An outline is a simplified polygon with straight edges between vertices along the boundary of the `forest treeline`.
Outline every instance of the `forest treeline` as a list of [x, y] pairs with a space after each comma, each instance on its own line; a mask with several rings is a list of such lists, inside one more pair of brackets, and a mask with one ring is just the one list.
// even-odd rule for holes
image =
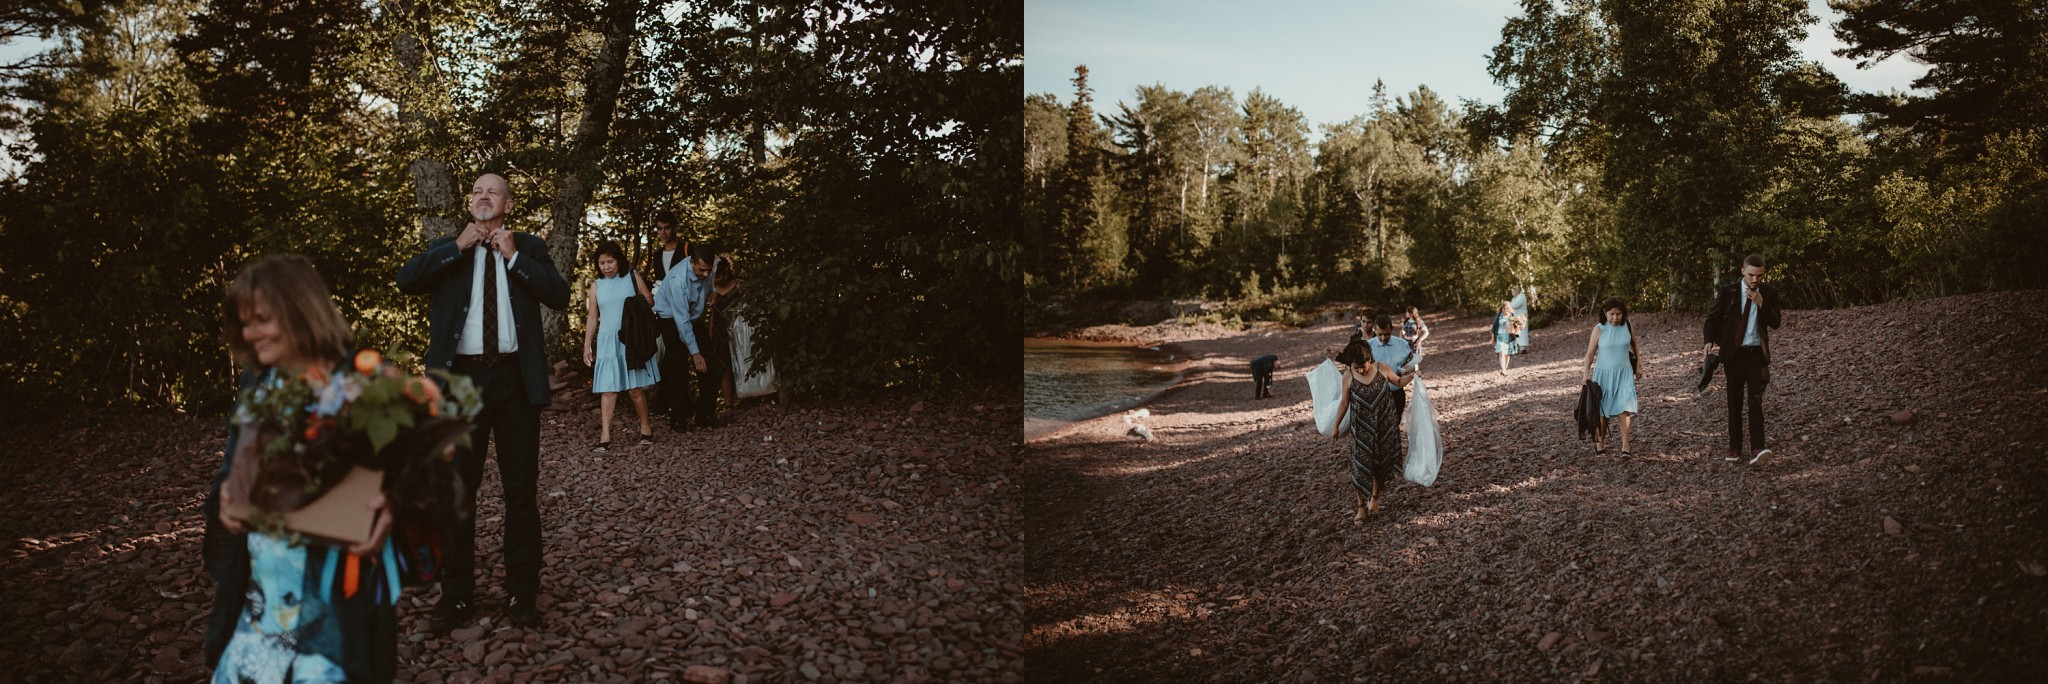
[[0, 342], [0, 410], [112, 404], [222, 411], [235, 384], [230, 359], [218, 341], [223, 287], [242, 265], [263, 253], [302, 252], [315, 262], [365, 345], [423, 353], [426, 301], [397, 293], [393, 274], [430, 239], [461, 228], [469, 183], [487, 170], [509, 177], [517, 201], [511, 227], [540, 234], [579, 298], [545, 323], [561, 360], [579, 340], [595, 242], [615, 238], [643, 265], [656, 213], [674, 211], [689, 242], [714, 241], [738, 258], [759, 343], [777, 364], [783, 391], [825, 397], [885, 388], [1013, 382], [1020, 370], [1018, 313], [1022, 18], [1019, 4], [962, 1], [636, 0], [449, 1], [23, 0], [0, 10], [0, 41], [39, 41], [50, 48], [0, 61]]
[[[1299, 111], [1264, 92], [1143, 86], [1103, 111], [1081, 65], [1065, 98], [1040, 92], [1025, 98], [1025, 283], [1034, 313], [1058, 312], [1080, 302], [1205, 296], [1286, 307], [1331, 299], [1488, 311], [1516, 284], [1535, 289], [1545, 309], [1579, 309], [1605, 295], [1624, 295], [1640, 308], [1703, 307], [1749, 252], [1769, 258], [1772, 278], [1802, 307], [1840, 307], [1895, 299], [2048, 285], [2048, 4], [2038, 0], [1833, 0], [1846, 17], [1835, 27], [1819, 25], [1801, 0], [1672, 1], [1524, 0], [1489, 58], [1489, 74], [1507, 90], [1502, 103], [1447, 102], [1425, 86], [1391, 98], [1375, 83], [1369, 112], [1313, 131]], [[1928, 65], [1923, 94], [1854, 92], [1796, 49], [1808, 30], [1836, 31], [1850, 58], [1870, 63], [1902, 52]]]

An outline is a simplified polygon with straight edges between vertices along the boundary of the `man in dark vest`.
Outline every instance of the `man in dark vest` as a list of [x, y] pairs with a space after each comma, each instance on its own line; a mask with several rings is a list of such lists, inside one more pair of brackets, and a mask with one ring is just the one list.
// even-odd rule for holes
[[470, 198], [472, 221], [454, 237], [437, 238], [399, 270], [397, 284], [402, 293], [430, 295], [430, 339], [425, 362], [427, 369], [448, 369], [473, 380], [484, 402], [472, 433], [470, 447], [457, 453], [456, 464], [464, 484], [471, 512], [447, 532], [440, 598], [431, 615], [430, 627], [443, 632], [466, 624], [474, 613], [475, 541], [474, 500], [481, 477], [486, 450], [495, 442], [505, 504], [503, 554], [506, 570], [505, 618], [517, 626], [536, 626], [542, 618], [534, 602], [541, 582], [542, 536], [537, 501], [540, 412], [549, 402], [549, 378], [539, 305], [561, 310], [569, 301], [570, 289], [552, 262], [544, 239], [511, 230], [504, 223], [514, 201], [505, 178], [487, 173], [475, 181]]
[[[1703, 326], [1706, 354], [1717, 354], [1725, 372], [1729, 426], [1729, 450], [1723, 460], [1733, 462], [1746, 460], [1751, 466], [1769, 463], [1773, 454], [1765, 446], [1762, 394], [1769, 381], [1768, 365], [1771, 353], [1769, 330], [1781, 326], [1781, 304], [1774, 287], [1763, 282], [1766, 263], [1761, 255], [1746, 256], [1741, 269], [1741, 280], [1721, 287]], [[1743, 451], [1742, 415], [1745, 399], [1748, 407], [1749, 425], [1748, 452]]]
[[655, 238], [660, 250], [650, 254], [646, 276], [656, 289], [653, 309], [656, 313], [657, 328], [662, 340], [663, 350], [659, 362], [660, 379], [657, 384], [654, 412], [668, 417], [672, 428], [679, 432], [685, 432], [692, 405], [689, 396], [690, 352], [682, 336], [688, 322], [679, 324], [672, 314], [658, 304], [663, 296], [660, 290], [673, 288], [679, 290], [695, 287], [694, 274], [688, 266], [690, 246], [680, 240], [677, 233], [678, 223], [674, 213], [665, 211], [654, 218]]

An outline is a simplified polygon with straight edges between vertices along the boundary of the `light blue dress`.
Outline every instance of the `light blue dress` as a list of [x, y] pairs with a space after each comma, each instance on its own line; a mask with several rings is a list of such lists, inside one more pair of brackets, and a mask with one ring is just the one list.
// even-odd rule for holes
[[1592, 380], [1602, 389], [1602, 417], [1612, 417], [1624, 413], [1636, 413], [1638, 404], [1634, 371], [1629, 362], [1629, 353], [1632, 336], [1627, 324], [1612, 326], [1602, 323], [1595, 326], [1599, 334]]
[[657, 363], [651, 358], [641, 370], [629, 370], [626, 358], [626, 348], [619, 336], [625, 300], [637, 293], [632, 276], [623, 276], [598, 279], [596, 285], [599, 329], [593, 347], [593, 393], [616, 392], [648, 386], [660, 381]]
[[1510, 333], [1510, 317], [1506, 315], [1497, 315], [1492, 331], [1494, 336], [1494, 350], [1496, 354], [1513, 354], [1518, 353], [1519, 349], [1515, 342], [1516, 337]]

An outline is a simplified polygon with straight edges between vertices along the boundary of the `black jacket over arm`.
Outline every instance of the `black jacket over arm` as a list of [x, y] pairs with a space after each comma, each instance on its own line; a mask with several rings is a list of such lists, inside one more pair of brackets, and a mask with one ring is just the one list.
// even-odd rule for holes
[[[1743, 300], [1740, 281], [1721, 286], [1703, 326], [1703, 342], [1718, 345], [1720, 358], [1728, 360], [1741, 345], [1746, 324], [1741, 315]], [[1758, 286], [1763, 303], [1758, 312], [1759, 336], [1766, 360], [1770, 356], [1769, 332], [1782, 324], [1781, 302], [1773, 286], [1767, 283]]]
[[[541, 326], [539, 305], [561, 310], [567, 306], [571, 290], [551, 261], [545, 240], [531, 234], [514, 233], [518, 257], [507, 272], [508, 291], [519, 348], [517, 354], [530, 402], [539, 407], [549, 403], [546, 345]], [[430, 294], [430, 341], [425, 360], [427, 369], [451, 368], [469, 307], [475, 259], [473, 251], [458, 249], [452, 236], [434, 239], [423, 253], [409, 260], [397, 273], [397, 287], [406, 294]]]

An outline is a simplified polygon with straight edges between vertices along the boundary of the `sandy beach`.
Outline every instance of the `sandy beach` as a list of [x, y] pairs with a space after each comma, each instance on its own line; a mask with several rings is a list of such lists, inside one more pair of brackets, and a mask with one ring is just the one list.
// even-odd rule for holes
[[[1722, 379], [1697, 393], [1700, 313], [1637, 314], [1644, 359], [1631, 459], [1577, 440], [1571, 413], [1592, 318], [1569, 319], [1534, 332], [1534, 347], [1498, 377], [1484, 319], [1434, 315], [1422, 365], [1447, 447], [1436, 486], [1394, 485], [1379, 515], [1354, 527], [1343, 445], [1313, 431], [1304, 372], [1343, 344], [1349, 322], [1285, 329], [1092, 328], [1090, 335], [1170, 342], [1192, 359], [1183, 382], [1147, 403], [1152, 443], [1131, 436], [1121, 415], [1104, 416], [1028, 442], [1025, 458], [1027, 677], [1033, 681], [1363, 680], [1894, 681], [1945, 675], [1968, 681], [2008, 681], [2048, 669], [2048, 474], [2047, 292], [1989, 294], [1832, 311], [1788, 311], [1765, 400], [1773, 464], [1724, 464], [1726, 413]], [[1248, 361], [1267, 352], [1281, 356], [1274, 399], [1253, 400]]]

